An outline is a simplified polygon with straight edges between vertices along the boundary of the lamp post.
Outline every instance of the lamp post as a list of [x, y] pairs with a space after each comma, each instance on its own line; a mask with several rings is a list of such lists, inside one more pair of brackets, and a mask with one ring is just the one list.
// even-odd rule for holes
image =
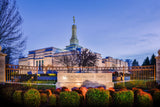
[[77, 51], [79, 51], [79, 58], [80, 56], [79, 63], [79, 70], [81, 74], [81, 48], [76, 48]]

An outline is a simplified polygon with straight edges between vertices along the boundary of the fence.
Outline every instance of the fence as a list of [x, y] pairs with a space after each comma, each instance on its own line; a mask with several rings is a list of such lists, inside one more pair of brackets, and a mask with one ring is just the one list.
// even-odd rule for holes
[[[128, 80], [140, 80], [138, 79], [145, 80], [149, 80], [147, 79], [155, 80], [156, 75], [155, 66], [141, 66], [123, 67], [95, 67], [97, 66], [91, 67], [65, 67], [47, 66], [42, 66], [40, 67], [34, 66], [16, 65], [6, 64], [6, 81], [19, 81], [19, 79], [22, 81], [27, 79], [32, 78], [35, 80], [42, 77], [43, 76], [54, 76], [51, 74], [63, 72], [74, 73], [81, 73], [79, 72], [88, 73], [103, 73], [112, 72], [114, 76], [122, 77], [122, 75], [125, 79], [128, 78], [130, 79]], [[114, 74], [118, 73], [117, 74], [117, 75]]]
[[150, 79], [155, 80], [156, 78], [156, 70], [155, 65], [152, 65], [148, 66], [135, 66], [131, 67], [130, 71], [131, 73], [131, 77], [130, 75], [131, 79], [135, 79], [133, 80], [137, 79], [146, 80]]

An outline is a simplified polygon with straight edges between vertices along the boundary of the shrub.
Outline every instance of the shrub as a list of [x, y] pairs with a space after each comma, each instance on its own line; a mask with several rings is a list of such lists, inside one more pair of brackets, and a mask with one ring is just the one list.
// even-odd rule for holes
[[49, 97], [49, 95], [52, 95], [52, 91], [50, 89], [46, 89], [45, 91]]
[[149, 89], [156, 88], [158, 85], [156, 81], [147, 81], [146, 84], [146, 88]]
[[15, 90], [15, 88], [13, 87], [6, 87], [2, 89], [2, 95], [6, 101], [11, 101], [12, 100], [12, 96]]
[[132, 90], [133, 91], [135, 96], [137, 95], [137, 93], [143, 92], [143, 90], [135, 87], [133, 87]]
[[129, 90], [123, 90], [125, 91], [120, 91], [113, 93], [113, 102], [115, 105], [116, 106], [120, 106], [131, 107], [133, 105], [134, 101], [134, 95], [133, 91]]
[[49, 98], [48, 105], [51, 106], [56, 106], [56, 95], [54, 94], [50, 95]]
[[17, 104], [22, 104], [22, 90], [16, 90], [13, 95], [13, 102]]
[[54, 89], [54, 94], [58, 94], [59, 95], [61, 91], [60, 87], [59, 89], [58, 87], [55, 91]]
[[96, 89], [89, 89], [86, 94], [86, 102], [87, 106], [109, 106], [109, 91], [102, 90]]
[[37, 107], [40, 105], [40, 100], [41, 100], [39, 91], [35, 89], [29, 89], [28, 91], [24, 93], [24, 104], [28, 106], [32, 106]]
[[82, 91], [78, 88], [72, 90], [76, 92], [79, 94], [82, 94]]
[[54, 93], [55, 88], [50, 88], [51, 92]]
[[137, 105], [137, 106], [142, 107], [140, 106], [147, 107], [151, 107], [153, 102], [152, 97], [149, 93], [142, 91], [138, 93], [137, 94], [137, 99], [136, 97]]
[[98, 89], [103, 90], [105, 90], [104, 87], [100, 86], [99, 85]]
[[66, 106], [67, 107], [71, 106], [74, 107], [78, 107], [80, 103], [80, 97], [77, 92], [71, 91], [73, 92], [67, 91], [63, 92], [60, 93], [59, 104], [62, 106]]
[[80, 87], [80, 89], [79, 89], [84, 97], [85, 99], [85, 96], [88, 90], [86, 87]]
[[47, 103], [48, 97], [46, 93], [42, 93], [40, 94], [41, 98], [41, 102], [42, 104]]
[[159, 89], [155, 88], [152, 89], [150, 89], [149, 92], [153, 97], [153, 94], [157, 91], [159, 91]]
[[61, 90], [62, 92], [67, 91], [71, 91], [66, 87], [62, 87]]
[[156, 91], [153, 93], [153, 99], [154, 105], [158, 107], [159, 105], [160, 107], [160, 90]]

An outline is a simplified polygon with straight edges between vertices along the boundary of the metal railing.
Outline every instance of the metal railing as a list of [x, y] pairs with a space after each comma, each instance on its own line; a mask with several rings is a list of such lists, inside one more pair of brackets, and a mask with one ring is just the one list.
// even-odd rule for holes
[[117, 76], [123, 76], [123, 78], [127, 77], [128, 75], [130, 78], [130, 80], [142, 79], [143, 80], [147, 79], [151, 79], [155, 80], [156, 76], [156, 72], [155, 65], [153, 66], [140, 66], [124, 67], [96, 67], [98, 66], [90, 67], [69, 67], [51, 66], [39, 66], [41, 67], [35, 66], [17, 65], [6, 64], [6, 81], [18, 81], [18, 78], [24, 78], [22, 77], [30, 74], [34, 76], [38, 76], [40, 71], [44, 73], [42, 74], [47, 74], [48, 71], [54, 71], [60, 73], [60, 72], [73, 73], [79, 73], [79, 71], [80, 69], [82, 73], [113, 73], [117, 72], [120, 74]]

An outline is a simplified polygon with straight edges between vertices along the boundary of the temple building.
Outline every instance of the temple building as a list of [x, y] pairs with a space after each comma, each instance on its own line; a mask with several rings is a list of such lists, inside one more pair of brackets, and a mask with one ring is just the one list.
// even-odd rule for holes
[[[75, 24], [75, 18], [73, 15], [72, 35], [70, 40], [70, 44], [64, 49], [60, 49], [55, 47], [49, 47], [41, 49], [40, 49], [29, 51], [28, 56], [29, 57], [21, 58], [19, 60], [19, 65], [36, 66], [61, 66], [63, 65], [59, 63], [57, 64], [55, 60], [56, 57], [61, 57], [61, 56], [74, 54], [74, 51], [77, 50], [77, 51], [85, 49], [85, 48], [79, 45], [79, 41], [77, 37], [76, 30], [77, 32], [77, 26]], [[107, 57], [102, 59], [101, 54], [99, 53], [94, 52], [98, 57], [98, 62], [97, 60], [96, 66], [101, 67], [117, 67], [128, 66], [127, 63], [127, 62], [121, 60], [115, 59], [114, 59], [111, 57]]]

